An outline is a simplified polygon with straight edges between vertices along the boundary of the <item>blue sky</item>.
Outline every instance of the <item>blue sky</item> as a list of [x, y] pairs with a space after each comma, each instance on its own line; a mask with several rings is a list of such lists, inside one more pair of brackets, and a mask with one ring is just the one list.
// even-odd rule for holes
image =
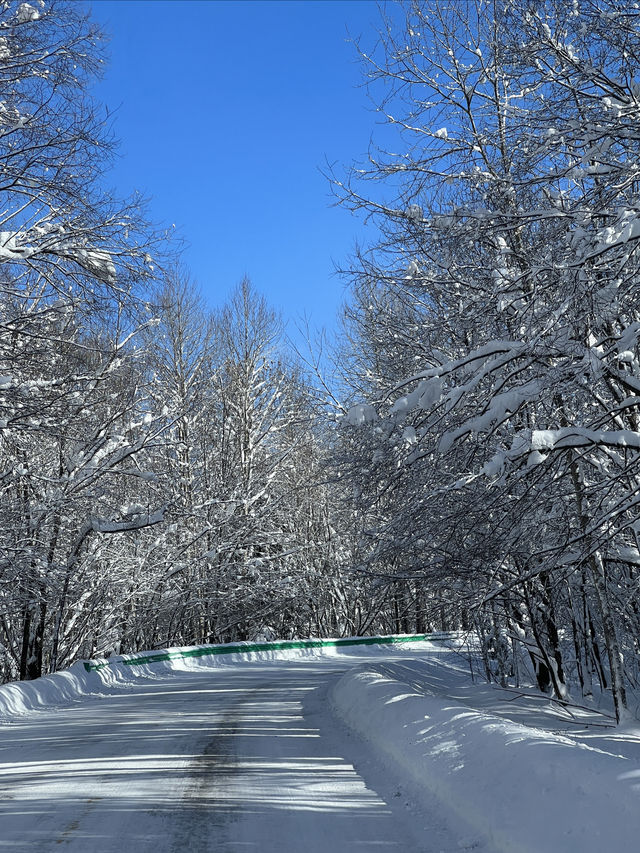
[[333, 273], [334, 263], [346, 260], [356, 240], [366, 237], [362, 223], [345, 209], [333, 207], [327, 180], [320, 173], [327, 161], [344, 166], [365, 155], [376, 118], [362, 86], [362, 70], [349, 37], [362, 36], [364, 45], [374, 44], [379, 18], [377, 3], [366, 0], [308, 0], [304, 2], [215, 2], [211, 0], [98, 0], [90, 5], [92, 16], [110, 36], [110, 62], [103, 81], [94, 90], [98, 98], [116, 113], [113, 131], [120, 140], [119, 157], [108, 179], [123, 196], [136, 188], [149, 198], [153, 221], [175, 226], [188, 244], [183, 260], [212, 306], [221, 304], [245, 273], [292, 326], [306, 312], [314, 325], [331, 327], [345, 295], [344, 282]]

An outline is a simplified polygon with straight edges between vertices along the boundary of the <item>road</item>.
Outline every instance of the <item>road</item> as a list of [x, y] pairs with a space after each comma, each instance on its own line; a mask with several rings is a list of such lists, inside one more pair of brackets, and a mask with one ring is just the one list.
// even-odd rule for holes
[[0, 728], [0, 851], [95, 853], [317, 853], [441, 853], [460, 850], [460, 841], [439, 819], [435, 805], [426, 811], [372, 756], [364, 743], [340, 726], [329, 709], [327, 693], [333, 678], [358, 660], [325, 659], [248, 663], [197, 673], [177, 673], [140, 683], [115, 695], [88, 698], [64, 708], [22, 717]]

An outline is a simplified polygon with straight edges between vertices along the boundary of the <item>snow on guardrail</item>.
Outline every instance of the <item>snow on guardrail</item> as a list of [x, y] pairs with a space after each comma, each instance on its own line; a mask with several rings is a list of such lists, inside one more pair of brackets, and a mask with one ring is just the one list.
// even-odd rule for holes
[[376, 672], [374, 661], [346, 672], [333, 687], [332, 702], [339, 717], [373, 746], [382, 761], [395, 770], [413, 786], [430, 792], [490, 849], [507, 853], [618, 853], [637, 849], [640, 836], [640, 765], [614, 753], [580, 744], [568, 737], [537, 729], [477, 710], [441, 696], [427, 694], [380, 671]]
[[440, 641], [456, 638], [456, 633], [432, 633], [424, 634], [299, 640], [252, 643], [252, 642], [161, 649], [97, 660], [79, 661], [62, 671], [30, 681], [13, 682], [0, 686], [0, 721], [35, 710], [42, 710], [79, 700], [88, 695], [106, 695], [134, 682], [141, 677], [158, 677], [172, 671], [185, 671], [207, 669], [224, 664], [234, 664], [250, 661], [280, 660], [322, 654], [348, 654], [351, 649], [355, 652], [362, 647], [403, 645], [427, 640]]
[[[258, 654], [295, 651], [342, 649], [352, 646], [391, 645], [425, 641], [438, 641], [451, 640], [458, 636], [458, 632], [437, 632], [417, 634], [357, 637], [330, 639], [317, 639], [253, 642], [242, 642], [227, 644], [216, 644], [184, 648], [166, 649], [125, 656], [116, 656], [108, 659], [84, 661], [83, 665], [88, 672], [115, 665], [136, 666], [182, 659], [227, 655], [240, 655], [242, 659]], [[266, 659], [263, 657], [253, 658], [252, 659]]]

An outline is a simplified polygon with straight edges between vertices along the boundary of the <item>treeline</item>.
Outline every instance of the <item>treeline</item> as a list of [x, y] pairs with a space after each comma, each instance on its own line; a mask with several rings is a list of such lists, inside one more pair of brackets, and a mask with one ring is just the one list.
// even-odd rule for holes
[[32, 678], [68, 665], [74, 659], [160, 646], [269, 637], [351, 634], [393, 627], [384, 608], [393, 586], [345, 571], [355, 564], [348, 512], [338, 507], [328, 467], [334, 429], [320, 407], [301, 362], [285, 345], [281, 320], [245, 279], [220, 311], [209, 310], [176, 262], [167, 236], [152, 230], [136, 197], [124, 202], [105, 193], [101, 173], [108, 167], [112, 144], [106, 120], [91, 98], [91, 84], [103, 63], [102, 38], [77, 2], [5, 3], [0, 10], [0, 626], [0, 668], [3, 679]]
[[105, 195], [100, 177], [112, 144], [89, 87], [102, 62], [100, 37], [77, 3], [6, 3], [0, 12], [0, 196], [0, 635], [3, 678], [31, 678], [85, 657], [158, 646], [242, 639], [461, 628], [477, 632], [488, 677], [504, 681], [531, 676], [562, 700], [571, 691], [611, 690], [619, 720], [640, 677], [640, 427], [639, 274], [640, 215], [640, 17], [608, 0], [445, 3], [428, 0], [394, 6], [374, 52], [361, 51], [372, 94], [388, 124], [366, 162], [333, 180], [340, 201], [370, 218], [372, 239], [345, 271], [352, 285], [333, 375], [323, 380], [285, 344], [281, 320], [245, 279], [221, 310], [209, 311], [173, 257], [170, 241], [148, 227], [136, 198], [124, 203]]
[[640, 430], [640, 266], [640, 17], [635, 7], [606, 0], [473, 2], [433, 2], [405, 3], [383, 30], [377, 50], [363, 55], [373, 97], [388, 125], [369, 161], [335, 183], [343, 202], [376, 222], [380, 238], [353, 263], [354, 294], [351, 308], [352, 366], [357, 391], [344, 463], [360, 486], [359, 504], [370, 534], [369, 564], [399, 577], [414, 579], [473, 624], [483, 643], [487, 673], [505, 681], [525, 662], [541, 687], [565, 698], [570, 687], [586, 693], [611, 688], [619, 720], [626, 714], [628, 686], [638, 687], [640, 642]]

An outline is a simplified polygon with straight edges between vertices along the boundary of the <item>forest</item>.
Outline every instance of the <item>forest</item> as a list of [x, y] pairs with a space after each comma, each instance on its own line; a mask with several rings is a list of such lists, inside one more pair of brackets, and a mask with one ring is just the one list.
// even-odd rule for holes
[[366, 159], [327, 176], [338, 201], [367, 220], [370, 241], [342, 262], [349, 295], [331, 353], [298, 353], [287, 343], [282, 320], [245, 277], [222, 309], [209, 310], [168, 236], [148, 223], [140, 198], [116, 199], [102, 186], [115, 143], [90, 90], [105, 58], [103, 37], [79, 2], [5, 2], [0, 9], [0, 662], [2, 680], [32, 679], [81, 659], [167, 646], [252, 639], [460, 630], [477, 635], [487, 676], [504, 684], [530, 678], [555, 697], [610, 691], [619, 721], [628, 713], [628, 694], [640, 681], [640, 349], [640, 9], [608, 0], [421, 1], [396, 4], [375, 45], [356, 45], [371, 97], [382, 120]]

